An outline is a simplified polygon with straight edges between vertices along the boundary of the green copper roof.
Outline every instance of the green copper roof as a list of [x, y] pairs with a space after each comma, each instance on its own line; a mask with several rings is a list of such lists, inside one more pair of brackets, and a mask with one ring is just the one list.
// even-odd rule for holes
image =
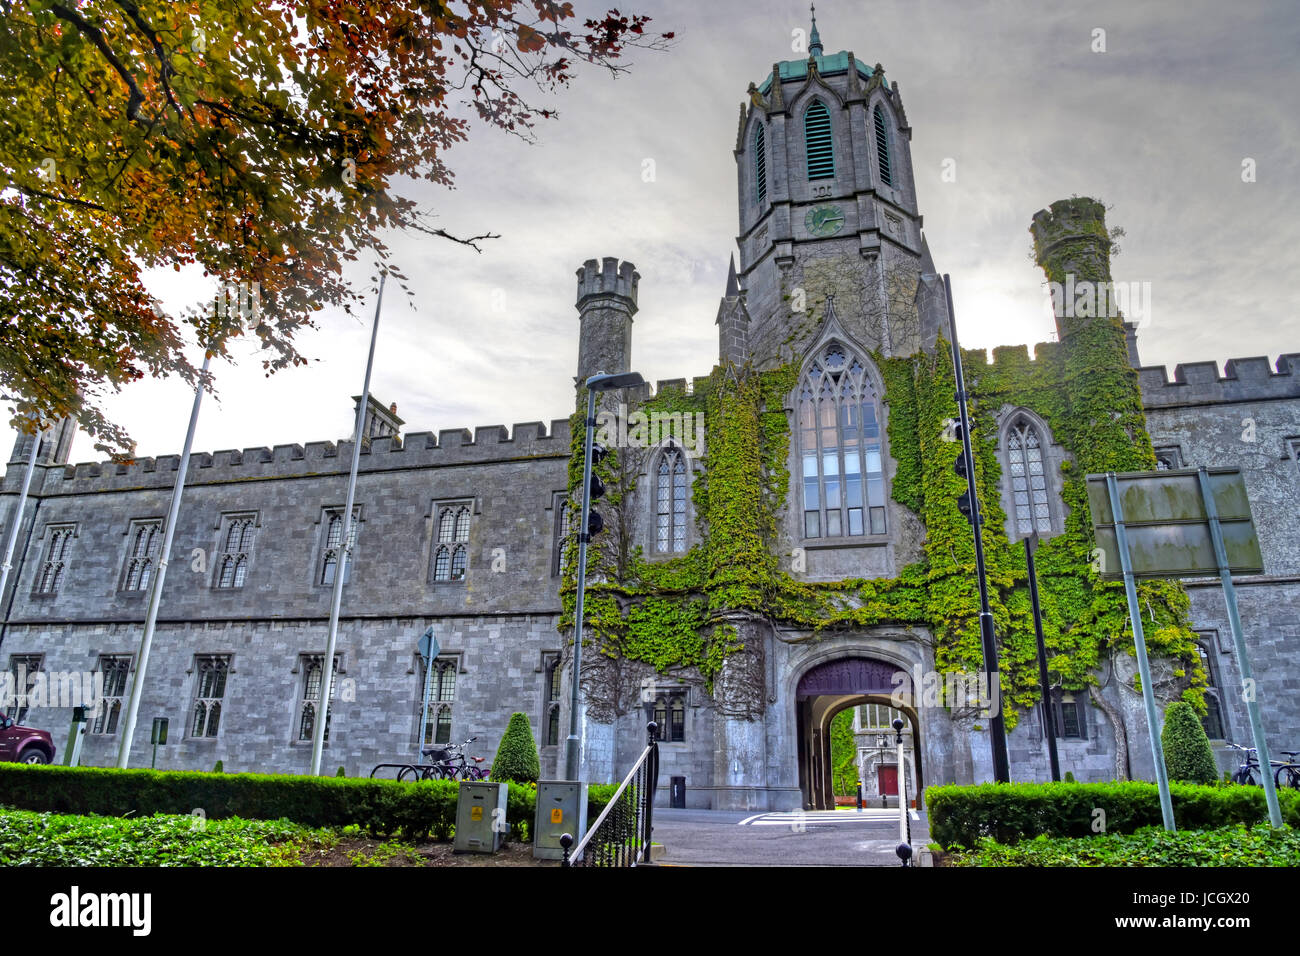
[[[848, 51], [841, 51], [834, 54], [814, 57], [818, 71], [822, 76], [848, 72]], [[808, 59], [783, 61], [778, 64], [781, 81], [801, 79], [807, 76], [808, 66]], [[870, 78], [873, 70], [859, 61], [857, 65], [859, 74], [865, 79]], [[772, 77], [770, 73], [760, 88], [760, 92], [766, 95], [771, 89]]]

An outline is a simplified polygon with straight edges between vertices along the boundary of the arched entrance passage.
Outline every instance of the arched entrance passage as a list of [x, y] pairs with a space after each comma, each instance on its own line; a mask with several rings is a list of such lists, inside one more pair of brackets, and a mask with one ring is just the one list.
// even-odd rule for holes
[[[805, 809], [829, 809], [834, 807], [831, 759], [830, 724], [832, 719], [843, 710], [863, 704], [895, 705], [891, 698], [900, 687], [910, 686], [895, 674], [906, 675], [906, 671], [898, 665], [867, 657], [846, 657], [817, 664], [803, 674], [797, 685], [796, 700], [799, 749], [798, 758], [799, 778]], [[921, 793], [923, 778], [920, 756], [920, 728], [915, 711], [910, 707], [901, 707], [902, 716], [910, 724], [903, 733], [910, 736], [912, 764], [908, 767], [908, 793]], [[888, 743], [892, 748], [894, 738], [891, 730]]]

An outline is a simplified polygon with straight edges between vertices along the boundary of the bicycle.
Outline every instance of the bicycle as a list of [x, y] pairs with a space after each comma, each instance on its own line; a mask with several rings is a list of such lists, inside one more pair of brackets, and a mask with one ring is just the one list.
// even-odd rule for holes
[[1275, 772], [1275, 783], [1278, 788], [1287, 787], [1293, 789], [1300, 789], [1300, 764], [1296, 762], [1297, 755], [1300, 755], [1300, 751], [1278, 751], [1289, 759], [1282, 763]]
[[[1229, 742], [1228, 748], [1242, 752], [1245, 756], [1244, 761], [1231, 778], [1233, 783], [1252, 786], [1262, 786], [1262, 781], [1256, 779], [1255, 772], [1261, 770], [1258, 760], [1257, 748], [1245, 748]], [[1300, 751], [1279, 751], [1292, 759], [1288, 762], [1270, 759], [1270, 769], [1275, 768], [1274, 777], [1276, 785], [1300, 789], [1300, 765], [1293, 760]]]

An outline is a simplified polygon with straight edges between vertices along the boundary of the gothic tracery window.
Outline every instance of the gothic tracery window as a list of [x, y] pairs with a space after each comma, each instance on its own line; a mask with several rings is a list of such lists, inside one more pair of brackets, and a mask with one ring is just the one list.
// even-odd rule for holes
[[441, 582], [463, 581], [466, 577], [471, 510], [468, 504], [442, 506], [438, 513], [437, 542], [435, 546], [433, 580]]
[[1052, 515], [1049, 500], [1050, 491], [1044, 459], [1044, 441], [1038, 429], [1023, 413], [1012, 421], [1006, 432], [1005, 444], [1014, 528], [1018, 535], [1026, 536], [1035, 533], [1051, 533], [1053, 529]]
[[250, 515], [242, 515], [229, 518], [227, 528], [221, 540], [222, 550], [219, 555], [216, 587], [221, 588], [241, 588], [245, 582], [255, 534], [255, 517]]
[[36, 589], [37, 593], [46, 594], [56, 594], [63, 580], [70, 547], [75, 530], [75, 525], [50, 528], [49, 543], [46, 558], [41, 567]]
[[162, 525], [160, 521], [147, 521], [138, 523], [132, 528], [123, 590], [131, 592], [143, 591], [147, 589], [156, 561], [156, 551], [161, 542], [162, 532]]
[[680, 553], [686, 550], [687, 490], [688, 485], [686, 460], [682, 450], [670, 444], [659, 457], [654, 475], [655, 487], [654, 494], [656, 505], [656, 550], [660, 552], [671, 552]]
[[840, 343], [832, 342], [821, 350], [804, 375], [798, 395], [798, 405], [803, 505], [803, 536], [809, 538], [886, 534], [886, 512], [879, 400], [865, 362]]
[[[327, 511], [326, 520], [325, 541], [320, 580], [321, 585], [332, 585], [343, 549], [341, 548], [343, 532], [344, 517], [341, 509]], [[353, 564], [358, 531], [360, 508], [354, 508], [351, 522], [349, 527], [343, 578], [343, 584], [349, 583]]]
[[198, 657], [196, 661], [197, 676], [195, 700], [190, 731], [191, 737], [217, 737], [219, 728], [225, 688], [231, 658], [227, 655], [211, 655]]

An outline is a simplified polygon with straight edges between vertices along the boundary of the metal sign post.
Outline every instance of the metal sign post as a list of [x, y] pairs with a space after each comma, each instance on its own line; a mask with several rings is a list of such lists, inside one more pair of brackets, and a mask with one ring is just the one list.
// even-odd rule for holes
[[1259, 708], [1255, 684], [1243, 635], [1233, 583], [1216, 505], [1206, 467], [1198, 469], [1198, 479], [1204, 503], [1222, 586], [1232, 635], [1243, 685], [1253, 691], [1244, 695], [1263, 780], [1263, 784], [1271, 825], [1275, 828], [1281, 828], [1283, 823], [1271, 768], [1271, 762]]
[[1127, 531], [1115, 474], [1109, 472], [1106, 477], [1108, 490], [1135, 645], [1153, 760], [1165, 830], [1172, 832], [1176, 830], [1167, 774], [1159, 732], [1159, 724], [1134, 575], [1128, 548]]
[[423, 755], [423, 749], [426, 743], [428, 710], [432, 684], [432, 665], [440, 650], [440, 646], [434, 634], [434, 626], [430, 625], [418, 641], [418, 651], [425, 663], [425, 677], [422, 704], [421, 722], [417, 737], [417, 763]]
[[1157, 729], [1153, 693], [1134, 581], [1140, 578], [1218, 577], [1221, 581], [1242, 680], [1253, 692], [1245, 697], [1262, 774], [1271, 825], [1283, 826], [1254, 682], [1235, 597], [1231, 573], [1264, 573], [1263, 561], [1243, 478], [1238, 468], [1203, 468], [1086, 476], [1101, 579], [1124, 579], [1137, 651], [1155, 766], [1167, 828], [1173, 830], [1164, 760]]

